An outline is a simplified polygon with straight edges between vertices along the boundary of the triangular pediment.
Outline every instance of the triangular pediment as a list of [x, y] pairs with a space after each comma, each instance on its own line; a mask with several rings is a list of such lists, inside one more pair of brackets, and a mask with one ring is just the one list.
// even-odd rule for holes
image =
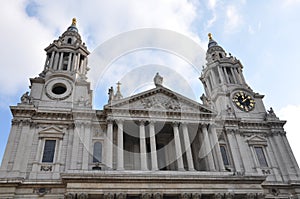
[[251, 137], [247, 139], [247, 142], [251, 145], [267, 145], [267, 140], [264, 138], [258, 135], [255, 135], [251, 136]]
[[62, 138], [64, 134], [63, 130], [62, 130], [59, 128], [55, 126], [49, 126], [51, 127], [47, 127], [39, 132], [39, 137], [48, 138]]
[[105, 109], [115, 109], [138, 110], [151, 111], [168, 112], [194, 113], [202, 113], [213, 114], [213, 111], [207, 107], [197, 102], [168, 89], [164, 87], [160, 86], [150, 90], [119, 100], [113, 101], [105, 106]]

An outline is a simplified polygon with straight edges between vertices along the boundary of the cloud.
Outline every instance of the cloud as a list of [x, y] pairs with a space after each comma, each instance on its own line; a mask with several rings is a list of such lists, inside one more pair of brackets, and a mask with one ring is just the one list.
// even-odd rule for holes
[[282, 2], [284, 6], [290, 7], [293, 6], [300, 5], [300, 0], [286, 0]]
[[292, 149], [295, 157], [296, 157], [298, 163], [300, 163], [300, 151], [299, 142], [300, 138], [299, 129], [299, 121], [300, 123], [299, 117], [300, 109], [300, 105], [289, 105], [285, 107], [284, 107], [279, 110], [277, 114], [281, 120], [287, 120], [287, 122], [285, 126], [285, 131], [286, 129], [287, 134], [286, 134]]
[[261, 30], [261, 22], [259, 22], [255, 25], [249, 25], [248, 27], [248, 31], [250, 34], [254, 34], [259, 31]]
[[25, 7], [23, 1], [8, 1], [10, 2], [3, 3], [0, 8], [0, 19], [1, 33], [0, 42], [2, 47], [0, 48], [1, 60], [1, 65], [0, 84], [3, 85], [0, 91], [0, 95], [11, 95], [16, 93], [21, 88], [25, 90], [29, 86], [28, 78], [33, 77], [43, 70], [43, 66], [45, 58], [45, 54], [43, 50], [49, 43], [51, 40], [50, 32], [41, 25], [37, 20], [26, 15], [24, 11]]
[[229, 33], [237, 31], [240, 25], [241, 26], [243, 23], [243, 19], [241, 14], [239, 13], [237, 8], [235, 7], [237, 6], [230, 5], [226, 7], [226, 12], [225, 27], [225, 32]]
[[215, 9], [217, 2], [216, 0], [209, 0], [208, 3], [208, 8], [213, 10], [214, 9]]
[[5, 69], [5, 73], [0, 73], [0, 84], [7, 85], [0, 90], [1, 95], [10, 95], [15, 94], [17, 90], [25, 90], [29, 83], [27, 78], [37, 76], [43, 69], [45, 58], [44, 48], [65, 31], [74, 16], [78, 18], [78, 25], [79, 31], [91, 52], [101, 43], [114, 36], [123, 32], [140, 28], [150, 27], [168, 29], [187, 35], [200, 43], [200, 38], [192, 30], [193, 22], [196, 16], [196, 7], [191, 1], [173, 0], [162, 1], [158, 0], [144, 2], [138, 1], [121, 1], [113, 0], [108, 2], [104, 1], [92, 0], [88, 2], [82, 1], [74, 2], [69, 0], [65, 1], [42, 1], [33, 0], [29, 1], [10, 1], [2, 4], [0, 11], [0, 24], [3, 31], [0, 40], [3, 47], [0, 49], [1, 57], [1, 69]]

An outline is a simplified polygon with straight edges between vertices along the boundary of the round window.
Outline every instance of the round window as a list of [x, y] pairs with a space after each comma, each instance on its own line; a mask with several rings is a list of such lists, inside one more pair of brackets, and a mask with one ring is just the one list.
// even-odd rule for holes
[[56, 83], [58, 84], [53, 85], [52, 90], [53, 93], [57, 95], [60, 95], [66, 92], [67, 89], [65, 85], [61, 83]]

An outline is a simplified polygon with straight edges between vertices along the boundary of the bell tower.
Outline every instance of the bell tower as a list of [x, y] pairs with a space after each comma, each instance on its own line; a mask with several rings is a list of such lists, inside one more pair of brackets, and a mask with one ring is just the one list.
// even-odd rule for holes
[[203, 102], [209, 105], [218, 112], [218, 116], [222, 118], [230, 117], [245, 118], [258, 118], [263, 119], [265, 115], [266, 111], [262, 101], [263, 95], [254, 92], [247, 84], [243, 75], [243, 66], [240, 61], [230, 54], [228, 56], [225, 51], [212, 37], [211, 32], [207, 35], [209, 36], [208, 49], [206, 55], [206, 67], [204, 67], [200, 78], [204, 86], [205, 91], [205, 95], [203, 94], [201, 98]]
[[90, 83], [86, 81], [87, 79], [86, 75], [89, 68], [87, 67], [89, 51], [87, 49], [85, 43], [83, 43], [76, 24], [76, 19], [72, 18], [72, 23], [62, 35], [58, 39], [53, 41], [49, 46], [45, 48], [46, 54], [44, 69], [39, 75], [39, 77], [29, 79], [31, 82], [31, 93], [30, 95], [35, 106], [42, 108], [49, 108], [53, 107], [58, 108], [73, 108], [74, 106], [91, 107], [92, 99], [92, 92], [90, 88]]

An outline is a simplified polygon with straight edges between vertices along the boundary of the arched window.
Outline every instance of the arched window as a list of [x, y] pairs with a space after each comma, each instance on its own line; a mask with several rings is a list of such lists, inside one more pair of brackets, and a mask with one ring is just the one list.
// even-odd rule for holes
[[102, 143], [100, 142], [96, 142], [94, 143], [93, 154], [93, 162], [102, 162]]
[[70, 37], [67, 41], [68, 44], [71, 44], [72, 43], [72, 39]]

